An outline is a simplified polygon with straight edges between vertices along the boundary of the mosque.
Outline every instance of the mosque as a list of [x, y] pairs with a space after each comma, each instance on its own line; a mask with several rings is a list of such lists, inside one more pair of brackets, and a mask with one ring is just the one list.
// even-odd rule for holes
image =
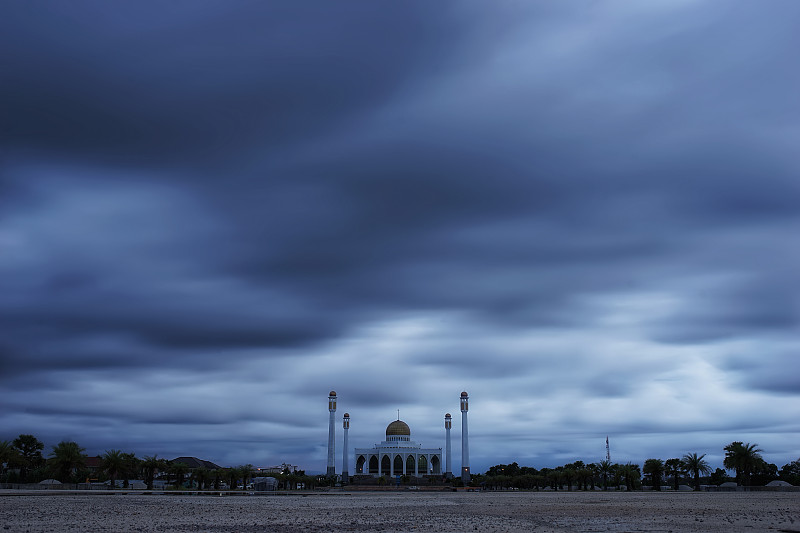
[[[403, 475], [418, 477], [427, 476], [443, 476], [452, 479], [451, 440], [450, 433], [452, 425], [452, 417], [448, 412], [444, 418], [445, 439], [446, 443], [445, 449], [444, 466], [442, 460], [442, 448], [424, 448], [419, 444], [411, 440], [411, 431], [409, 425], [398, 418], [388, 424], [385, 434], [385, 440], [371, 448], [355, 448], [355, 475], [376, 477], [387, 476], [393, 477]], [[462, 414], [462, 457], [461, 478], [464, 483], [468, 483], [470, 478], [467, 415], [469, 398], [467, 392], [462, 392], [460, 398], [460, 406]], [[331, 391], [328, 398], [329, 406], [329, 422], [327, 476], [335, 476], [335, 415], [338, 398], [335, 391]], [[342, 452], [342, 478], [346, 483], [350, 478], [348, 434], [350, 425], [350, 415], [346, 412], [343, 417], [344, 444]]]

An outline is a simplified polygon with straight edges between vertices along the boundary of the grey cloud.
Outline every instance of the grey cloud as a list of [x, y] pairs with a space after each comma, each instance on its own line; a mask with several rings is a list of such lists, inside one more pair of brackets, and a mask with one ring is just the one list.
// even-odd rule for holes
[[755, 353], [739, 351], [726, 357], [720, 368], [738, 375], [738, 380], [743, 386], [771, 393], [794, 396], [800, 391], [800, 381], [798, 377], [800, 366], [797, 362], [795, 353], [790, 349], [775, 350], [771, 348], [765, 349], [761, 348]]

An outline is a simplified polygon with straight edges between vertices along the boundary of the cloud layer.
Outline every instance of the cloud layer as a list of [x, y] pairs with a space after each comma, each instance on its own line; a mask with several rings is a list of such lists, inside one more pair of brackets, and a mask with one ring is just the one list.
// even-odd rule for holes
[[326, 393], [335, 388], [353, 420], [350, 443], [360, 447], [377, 443], [398, 409], [424, 446], [444, 446], [443, 413], [457, 415], [460, 390], [471, 392], [472, 470], [511, 461], [538, 467], [602, 459], [606, 434], [617, 462], [704, 452], [720, 467], [723, 446], [734, 440], [755, 441], [778, 466], [800, 457], [800, 368], [798, 364], [800, 191], [798, 73], [792, 66], [798, 4], [688, 1], [487, 7], [478, 3], [313, 5], [220, 3], [17, 5], [1, 8], [0, 47], [9, 52], [0, 75], [0, 153], [0, 329], [1, 439], [32, 432], [49, 444], [72, 437], [94, 454], [113, 447], [169, 456], [196, 455], [224, 464], [293, 462], [310, 471], [325, 471]]

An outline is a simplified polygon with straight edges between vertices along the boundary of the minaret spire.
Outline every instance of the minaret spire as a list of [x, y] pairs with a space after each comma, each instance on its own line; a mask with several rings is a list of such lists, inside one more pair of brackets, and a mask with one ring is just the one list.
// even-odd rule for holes
[[349, 449], [348, 436], [350, 424], [350, 417], [349, 413], [345, 413], [343, 417], [343, 430], [344, 438], [342, 456], [342, 460], [343, 464], [342, 469], [342, 483], [349, 483], [349, 470], [348, 451]]
[[449, 479], [453, 477], [452, 472], [451, 449], [451, 436], [452, 418], [450, 413], [446, 413], [445, 418], [446, 442], [445, 472], [445, 477]]
[[335, 415], [337, 399], [336, 392], [331, 390], [328, 397], [329, 403], [329, 429], [328, 444], [327, 467], [326, 475], [331, 476], [335, 475], [335, 466], [334, 462], [335, 450]]
[[467, 417], [468, 407], [468, 402], [469, 398], [468, 393], [465, 391], [460, 394], [460, 405], [462, 416], [462, 459], [461, 478], [462, 482], [465, 486], [469, 483], [470, 479], [469, 450], [468, 435], [468, 421]]

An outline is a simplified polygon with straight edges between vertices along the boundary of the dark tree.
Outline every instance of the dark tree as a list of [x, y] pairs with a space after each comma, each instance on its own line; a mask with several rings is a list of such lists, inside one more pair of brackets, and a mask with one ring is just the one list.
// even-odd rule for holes
[[726, 454], [722, 465], [727, 469], [735, 471], [737, 484], [749, 486], [751, 482], [751, 475], [757, 465], [758, 460], [762, 459], [760, 454], [763, 450], [759, 449], [757, 444], [743, 443], [739, 441], [735, 441], [724, 448]]
[[9, 466], [13, 466], [18, 461], [19, 455], [19, 451], [13, 445], [11, 441], [0, 441], [0, 477], [4, 482], [6, 470]]
[[800, 486], [800, 459], [797, 460], [782, 466], [780, 470], [779, 475], [780, 479], [789, 483], [796, 486]]
[[123, 462], [124, 466], [123, 471], [123, 481], [124, 479], [123, 488], [129, 488], [129, 479], [138, 477], [141, 462], [142, 461], [135, 456], [135, 453], [123, 453]]
[[179, 462], [170, 464], [169, 471], [174, 477], [175, 484], [178, 488], [182, 487], [186, 473], [189, 471], [189, 467], [185, 463]]
[[167, 465], [166, 461], [162, 459], [158, 459], [157, 454], [152, 456], [145, 456], [141, 464], [142, 470], [148, 490], [153, 490], [154, 479], [157, 472], [167, 470]]
[[125, 463], [124, 454], [119, 450], [112, 449], [105, 452], [105, 453], [102, 457], [102, 470], [108, 477], [111, 483], [111, 489], [116, 488], [116, 481], [124, 471], [125, 467]]
[[609, 477], [613, 475], [614, 465], [608, 460], [602, 460], [598, 465], [598, 471], [603, 481], [603, 490], [608, 490], [608, 483]]
[[673, 476], [673, 489], [678, 492], [679, 486], [680, 477], [683, 473], [684, 469], [683, 463], [681, 459], [675, 458], [666, 460], [664, 464], [664, 468], [666, 476]]
[[42, 451], [45, 445], [34, 436], [29, 434], [20, 434], [12, 443], [14, 447], [18, 451], [18, 455], [13, 465], [20, 469], [20, 481], [25, 482], [29, 471], [42, 467], [45, 463]]
[[51, 454], [50, 465], [58, 480], [64, 482], [69, 482], [73, 476], [73, 473], [79, 469], [85, 467], [85, 456], [82, 452], [86, 451], [76, 443], [71, 441], [61, 441], [58, 445], [54, 446]]
[[704, 460], [705, 454], [698, 456], [696, 452], [691, 454], [687, 454], [683, 456], [682, 460], [685, 469], [693, 475], [694, 485], [694, 490], [699, 491], [700, 489], [700, 474], [709, 475], [711, 471], [709, 464]]
[[661, 484], [664, 472], [664, 462], [660, 459], [647, 459], [644, 464], [643, 471], [644, 474], [649, 477], [652, 486], [654, 490], [659, 491], [661, 490]]
[[711, 473], [710, 472], [709, 479], [709, 484], [718, 486], [726, 482], [730, 479], [726, 471], [721, 468], [718, 468]]

